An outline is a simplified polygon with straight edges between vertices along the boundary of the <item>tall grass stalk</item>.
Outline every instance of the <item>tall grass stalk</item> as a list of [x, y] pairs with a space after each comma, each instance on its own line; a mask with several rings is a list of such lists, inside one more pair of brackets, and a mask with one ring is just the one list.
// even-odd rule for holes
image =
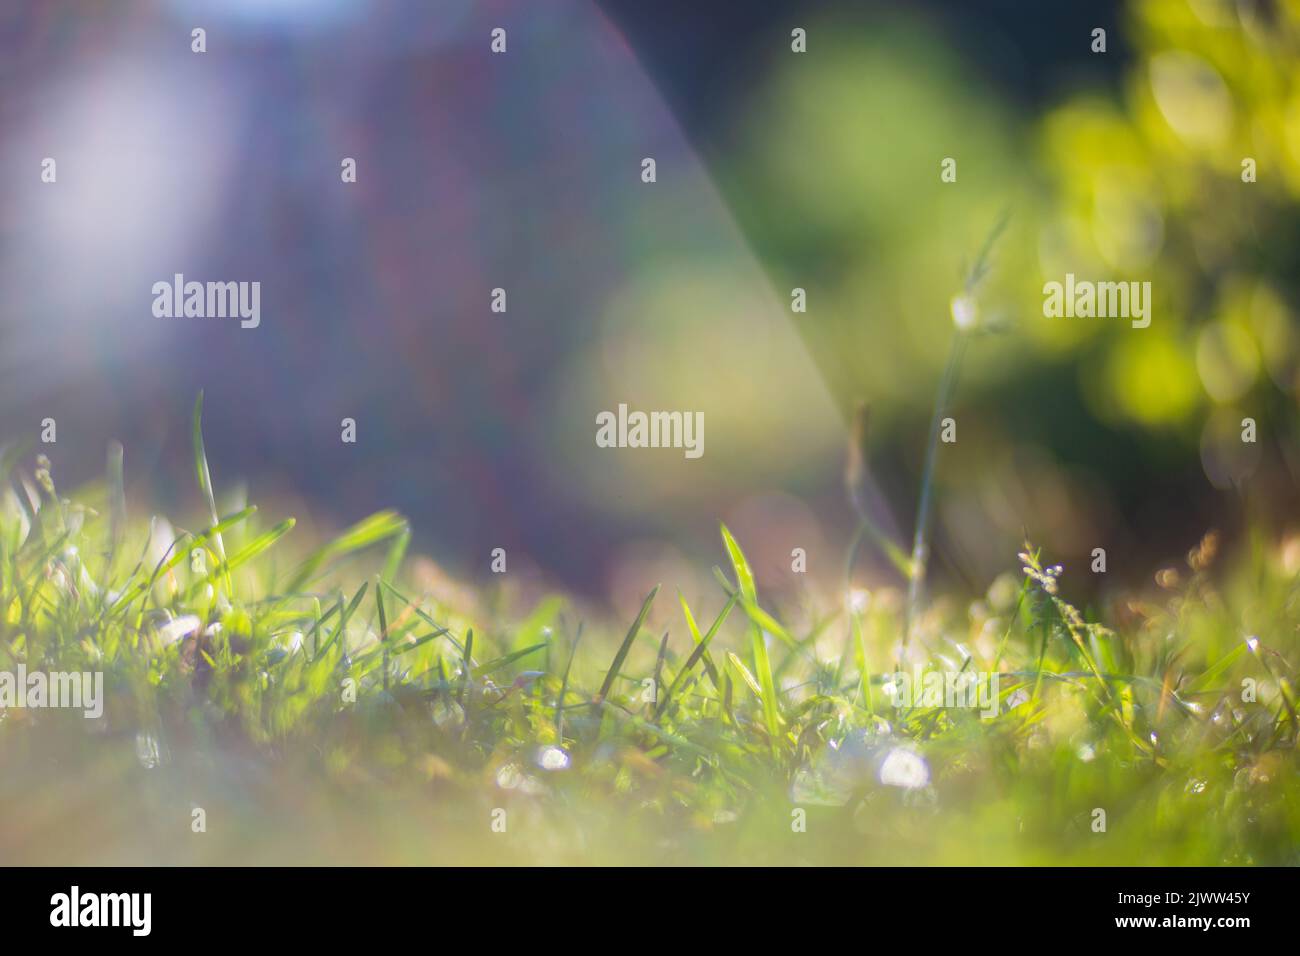
[[957, 315], [958, 301], [953, 304], [954, 331], [944, 372], [939, 383], [932, 411], [915, 525], [911, 558], [907, 572], [909, 586], [902, 643], [905, 650], [910, 640], [923, 602], [926, 571], [930, 549], [930, 533], [935, 475], [942, 422], [952, 398], [969, 334], [968, 329], [973, 326], [974, 295], [990, 268], [992, 249], [1009, 221], [1009, 210], [998, 218], [966, 275], [959, 308], [972, 311], [969, 315]]
[[933, 502], [934, 482], [941, 427], [954, 390], [967, 339], [966, 333], [958, 329], [951, 341], [946, 367], [938, 386], [930, 423], [909, 568], [907, 611], [903, 643], [906, 648], [919, 613], [924, 594], [924, 586], [930, 546], [929, 541]]

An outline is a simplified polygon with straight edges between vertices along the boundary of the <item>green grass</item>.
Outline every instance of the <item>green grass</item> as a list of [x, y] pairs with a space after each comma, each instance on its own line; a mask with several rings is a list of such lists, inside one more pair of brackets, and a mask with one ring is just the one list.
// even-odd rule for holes
[[[704, 607], [664, 601], [653, 581], [631, 627], [593, 619], [571, 628], [576, 606], [557, 597], [513, 613], [471, 610], [419, 592], [406, 555], [411, 533], [400, 515], [380, 512], [316, 547], [296, 540], [293, 519], [267, 520], [251, 505], [222, 515], [201, 440], [201, 398], [193, 418], [196, 471], [205, 517], [159, 555], [150, 520], [132, 520], [124, 502], [121, 450], [112, 454], [104, 483], [62, 499], [43, 458], [27, 471], [16, 454], [0, 456], [0, 670], [103, 670], [106, 715], [96, 722], [64, 711], [7, 710], [0, 724], [0, 858], [8, 862], [951, 863], [1295, 864], [1300, 861], [1300, 788], [1296, 773], [1295, 669], [1300, 588], [1262, 536], [1228, 558], [1207, 538], [1165, 586], [1126, 595], [1108, 627], [1065, 599], [1068, 581], [1027, 546], [1020, 565], [967, 602], [940, 594], [911, 614], [907, 581], [820, 619], [764, 603], [740, 542], [720, 528], [717, 599]], [[990, 720], [969, 709], [894, 705], [883, 685], [902, 653], [921, 667], [998, 673], [1002, 707]], [[207, 832], [191, 831], [192, 808], [205, 809]], [[506, 809], [506, 833], [492, 831], [493, 810]], [[1106, 810], [1106, 832], [1093, 831], [1095, 808]], [[647, 627], [653, 609], [665, 614], [662, 632]], [[1256, 700], [1242, 700], [1244, 679], [1257, 683]], [[792, 810], [805, 811], [806, 829], [792, 828]]]

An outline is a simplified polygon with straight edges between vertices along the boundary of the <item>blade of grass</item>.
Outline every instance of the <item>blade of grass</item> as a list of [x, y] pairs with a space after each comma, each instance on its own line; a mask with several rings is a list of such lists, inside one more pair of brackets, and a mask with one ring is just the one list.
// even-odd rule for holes
[[[211, 523], [214, 527], [219, 524], [219, 519], [201, 427], [204, 394], [201, 389], [197, 395], [193, 413], [192, 436], [196, 473], [201, 492], [207, 506]], [[226, 559], [223, 537], [219, 531], [214, 531], [212, 540], [220, 562], [224, 564]], [[234, 596], [228, 572], [225, 577], [226, 592]]]
[[943, 419], [953, 392], [966, 343], [966, 334], [958, 329], [952, 339], [945, 369], [938, 386], [929, 427], [914, 534], [911, 558], [905, 623], [901, 647], [906, 648], [920, 611], [929, 552], [930, 525], [933, 506], [934, 481]]
[[[196, 534], [182, 531], [174, 540], [157, 564], [147, 582], [138, 582], [125, 590], [107, 610], [107, 616], [111, 617], [127, 607], [142, 595], [149, 594], [163, 574], [173, 569], [188, 557], [191, 548], [206, 543], [213, 535], [230, 528], [254, 514], [258, 508], [250, 505], [212, 526]], [[134, 577], [144, 564], [142, 560], [130, 577]], [[177, 547], [185, 541], [190, 547]]]
[[556, 733], [557, 741], [562, 747], [563, 743], [563, 715], [565, 698], [568, 690], [570, 673], [583, 633], [583, 625], [579, 623], [575, 639], [563, 675], [559, 695], [556, 701], [555, 711]]
[[1248, 648], [1247, 644], [1242, 642], [1225, 654], [1213, 665], [1208, 668], [1188, 685], [1183, 691], [1184, 695], [1196, 693], [1207, 688], [1244, 655]]
[[284, 589], [288, 593], [296, 592], [316, 576], [329, 561], [344, 557], [404, 532], [409, 527], [404, 517], [393, 511], [385, 510], [374, 514], [353, 525], [340, 535], [312, 553], [298, 568]]
[[696, 663], [702, 659], [706, 660], [706, 669], [715, 688], [719, 690], [719, 681], [716, 669], [709, 660], [708, 646], [738, 601], [737, 595], [732, 594], [714, 621], [706, 635], [702, 637], [684, 596], [678, 594], [688, 626], [695, 644], [694, 648], [663, 697], [658, 710], [658, 715], [662, 713]]
[[475, 671], [475, 676], [483, 677], [537, 651], [549, 646], [550, 641], [544, 641], [509, 653], [480, 665]]
[[465, 655], [467, 659], [472, 661], [472, 657], [469, 653], [471, 649], [468, 644], [464, 645], [456, 639], [450, 629], [439, 624], [426, 612], [415, 603], [411, 601], [387, 581], [380, 581], [381, 585], [401, 601], [422, 620], [436, 630], [440, 630], [457, 651]]
[[320, 613], [320, 603], [318, 598], [315, 602], [317, 613], [312, 625], [304, 637], [304, 647], [315, 636], [315, 649], [312, 660], [319, 660], [332, 645], [339, 632], [335, 632], [325, 644], [321, 646], [319, 634], [323, 624], [335, 614], [343, 614], [343, 597], [341, 592], [332, 608], [323, 614]]
[[382, 581], [387, 582], [392, 581], [396, 576], [405, 557], [411, 538], [411, 531], [409, 526], [401, 531], [393, 542], [388, 553], [380, 576]]
[[381, 578], [377, 582], [375, 599], [377, 606], [380, 629], [380, 639], [383, 650], [382, 655], [382, 684], [384, 692], [388, 693], [389, 683], [390, 658], [388, 642], [388, 625], [382, 595]]
[[209, 583], [219, 574], [224, 575], [229, 582], [229, 572], [253, 560], [276, 543], [281, 538], [295, 527], [296, 522], [295, 518], [288, 518], [266, 532], [256, 537], [232, 556], [228, 561], [224, 561], [202, 578], [190, 585], [187, 593], [193, 593], [204, 584]]
[[594, 700], [598, 705], [605, 700], [621, 667], [647, 616], [660, 587], [658, 583], [647, 595], [635, 620], [629, 629], [613, 660], [610, 667]]
[[[320, 648], [318, 635], [323, 625], [336, 614], [341, 614], [343, 610], [343, 600], [341, 592], [333, 606], [322, 614], [319, 609], [320, 605], [319, 598], [315, 599], [315, 604], [317, 611], [311, 626], [304, 635], [304, 644], [316, 637], [317, 647], [316, 657], [319, 657], [324, 648]], [[330, 646], [328, 641], [326, 647]]]
[[727, 660], [732, 666], [759, 701], [765, 704], [763, 689], [754, 676], [744, 663], [734, 652], [727, 651]]
[[[906, 649], [919, 613], [922, 600], [929, 552], [931, 514], [933, 509], [934, 480], [937, 463], [940, 430], [955, 387], [968, 336], [963, 328], [955, 327], [944, 372], [938, 384], [929, 430], [914, 532], [905, 622], [901, 646]], [[986, 238], [964, 280], [963, 294], [971, 296], [989, 271], [993, 247], [1009, 222], [1010, 210], [1004, 210]]]
[[[774, 756], [777, 751], [779, 728], [778, 703], [774, 680], [763, 631], [751, 616], [749, 627], [753, 665], [761, 692], [765, 724], [771, 740]], [[726, 526], [722, 524], [721, 531], [725, 545], [737, 576], [737, 583], [741, 597], [747, 605], [757, 606], [756, 588], [752, 571], [740, 547]]]
[[462, 674], [460, 696], [460, 703], [463, 711], [466, 706], [466, 699], [472, 672], [472, 653], [474, 641], [473, 629], [468, 627], [462, 657]]
[[666, 654], [669, 631], [666, 630], [662, 637], [657, 656], [653, 677], [653, 684], [655, 696], [656, 712], [658, 699], [661, 693], [663, 668]]

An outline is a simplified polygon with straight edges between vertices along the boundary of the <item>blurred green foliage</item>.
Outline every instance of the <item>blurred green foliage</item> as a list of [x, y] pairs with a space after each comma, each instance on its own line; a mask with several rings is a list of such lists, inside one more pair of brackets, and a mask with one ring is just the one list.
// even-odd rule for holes
[[[1300, 24], [1296, 6], [1153, 1], [1133, 4], [1123, 27], [1138, 54], [1118, 98], [1090, 89], [1062, 96], [1041, 115], [1025, 115], [965, 67], [935, 27], [903, 19], [891, 24], [831, 20], [819, 26], [817, 56], [773, 58], [771, 84], [757, 92], [723, 176], [740, 217], [762, 257], [785, 284], [809, 286], [810, 314], [794, 319], [845, 410], [863, 393], [890, 409], [927, 402], [944, 357], [951, 298], [979, 241], [1003, 207], [1015, 212], [994, 281], [981, 303], [981, 321], [1009, 325], [1012, 335], [972, 357], [968, 373], [989, 387], [1009, 389], [1026, 363], [1068, 363], [1077, 369], [1075, 384], [1095, 414], [1107, 421], [1164, 429], [1202, 418], [1208, 405], [1240, 401], [1257, 388], [1295, 389], [1294, 268], [1300, 257], [1295, 208], [1300, 179]], [[1042, 286], [1069, 273], [1101, 280], [1151, 279], [1156, 295], [1156, 321], [1140, 332], [1106, 320], [1044, 319]], [[941, 183], [940, 162], [957, 159], [958, 181]], [[1256, 161], [1257, 182], [1241, 181], [1246, 157]]]

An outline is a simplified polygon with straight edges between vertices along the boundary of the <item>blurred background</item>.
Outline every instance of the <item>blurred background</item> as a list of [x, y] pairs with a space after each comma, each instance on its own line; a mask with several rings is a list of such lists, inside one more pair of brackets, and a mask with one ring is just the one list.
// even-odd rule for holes
[[[101, 473], [109, 440], [122, 440], [133, 499], [181, 509], [195, 503], [188, 411], [203, 388], [207, 446], [219, 492], [240, 484], [327, 529], [390, 505], [412, 517], [419, 547], [455, 575], [488, 581], [491, 549], [506, 547], [511, 568], [624, 608], [654, 580], [672, 582], [717, 559], [717, 521], [733, 526], [767, 590], [794, 591], [790, 549], [805, 548], [811, 577], [835, 579], [853, 523], [841, 476], [854, 408], [869, 402], [872, 496], [884, 526], [910, 537], [932, 403], [954, 331], [950, 302], [996, 221], [1009, 209], [954, 395], [959, 438], [939, 458], [936, 575], [982, 590], [1030, 535], [1085, 593], [1100, 579], [1082, 573], [1093, 547], [1107, 548], [1110, 581], [1135, 581], [1216, 526], [1233, 535], [1249, 512], [1283, 523], [1297, 505], [1296, 308], [1300, 259], [1300, 4], [1215, 0], [1132, 2], [768, 2], [235, 0], [98, 3], [17, 0], [0, 9], [0, 436], [38, 443], [42, 418], [56, 418], [58, 443], [44, 447], [64, 488]], [[595, 415], [625, 402], [632, 408], [705, 412], [705, 455], [595, 447]], [[1042, 317], [1042, 284], [1065, 276], [1152, 282], [1153, 323]], [[244, 331], [235, 320], [154, 318], [151, 285], [178, 272], [195, 281], [261, 281], [261, 327]], [[494, 27], [507, 29], [507, 53], [488, 52]], [[1244, 416], [1258, 421], [1258, 443], [1239, 441]], [[357, 420], [357, 444], [340, 442], [342, 418]], [[357, 183], [340, 182], [342, 158], [356, 159]], [[43, 158], [57, 160], [57, 184], [40, 181]], [[191, 53], [192, 28], [206, 29], [207, 53]], [[790, 311], [792, 288], [806, 289], [807, 313]], [[940, 182], [944, 158], [957, 159], [957, 182]], [[657, 182], [641, 182], [642, 158], [656, 159]], [[792, 29], [806, 30], [807, 53], [791, 52]], [[507, 312], [489, 308], [496, 287], [507, 290]], [[1241, 181], [1245, 157], [1257, 161], [1257, 182]], [[1092, 52], [1094, 28], [1106, 30], [1106, 53]]]

